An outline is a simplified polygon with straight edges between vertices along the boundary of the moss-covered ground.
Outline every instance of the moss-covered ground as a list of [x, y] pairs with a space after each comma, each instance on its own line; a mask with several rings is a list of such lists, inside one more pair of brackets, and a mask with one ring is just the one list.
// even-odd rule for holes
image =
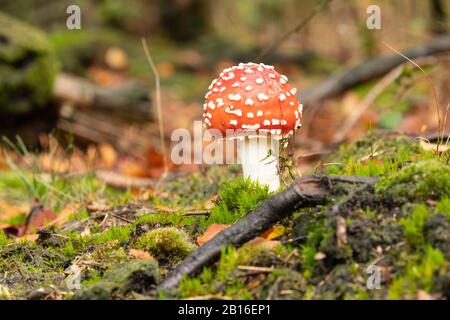
[[[248, 244], [240, 248], [224, 248], [220, 261], [206, 268], [196, 278], [185, 278], [175, 291], [155, 294], [153, 289], [175, 265], [198, 247], [195, 240], [212, 224], [232, 224], [271, 195], [266, 189], [239, 178], [239, 168], [231, 166], [213, 167], [202, 173], [174, 178], [165, 183], [161, 191], [148, 194], [144, 197], [140, 193], [119, 191], [105, 186], [92, 176], [64, 178], [16, 169], [0, 173], [0, 198], [18, 202], [35, 197], [61, 215], [68, 202], [78, 204], [65, 223], [39, 231], [37, 240], [11, 238], [0, 231], [0, 299], [152, 299], [206, 297], [221, 299], [233, 298], [248, 299], [441, 299], [450, 297], [450, 168], [447, 155], [422, 150], [416, 141], [404, 136], [371, 134], [355, 144], [343, 146], [327, 160], [330, 165], [324, 166], [321, 173], [372, 176], [381, 176], [376, 186], [358, 186], [342, 183], [334, 186], [334, 195], [323, 205], [300, 210], [280, 223], [284, 228], [275, 248], [263, 248]], [[188, 214], [193, 209], [204, 212], [205, 206], [209, 214]], [[209, 200], [218, 194], [214, 201]]]

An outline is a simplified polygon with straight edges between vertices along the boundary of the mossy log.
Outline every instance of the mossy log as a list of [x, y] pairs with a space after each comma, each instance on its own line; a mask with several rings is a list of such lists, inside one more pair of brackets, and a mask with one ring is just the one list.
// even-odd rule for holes
[[31, 26], [5, 14], [0, 13], [0, 114], [23, 114], [36, 109], [46, 106], [52, 94], [53, 81], [59, 65], [54, 52], [44, 33]]

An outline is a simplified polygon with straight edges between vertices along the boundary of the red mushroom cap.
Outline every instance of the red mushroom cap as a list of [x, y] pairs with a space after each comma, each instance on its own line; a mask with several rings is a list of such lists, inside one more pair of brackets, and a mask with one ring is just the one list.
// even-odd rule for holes
[[215, 128], [225, 134], [227, 129], [239, 130], [244, 133], [265, 133], [273, 135], [287, 135], [293, 133], [294, 129], [299, 128], [302, 115], [302, 106], [296, 97], [297, 89], [291, 87], [286, 76], [282, 75], [275, 71], [274, 67], [263, 64], [247, 63], [240, 63], [239, 65], [223, 70], [219, 77], [213, 80], [205, 97], [204, 112], [204, 126], [210, 129]]

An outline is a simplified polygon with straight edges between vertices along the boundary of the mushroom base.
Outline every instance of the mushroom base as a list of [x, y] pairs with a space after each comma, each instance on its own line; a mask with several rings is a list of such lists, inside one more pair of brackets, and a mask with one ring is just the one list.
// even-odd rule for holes
[[251, 181], [259, 182], [260, 184], [268, 186], [270, 191], [277, 191], [280, 186], [280, 181], [278, 165], [278, 160], [279, 140], [269, 136], [247, 136], [240, 140], [239, 141], [240, 158], [243, 170], [243, 174], [245, 178], [250, 178]]

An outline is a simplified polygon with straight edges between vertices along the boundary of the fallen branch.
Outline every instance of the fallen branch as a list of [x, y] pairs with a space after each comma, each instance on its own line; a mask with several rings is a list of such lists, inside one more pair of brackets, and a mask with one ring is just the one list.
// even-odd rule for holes
[[299, 178], [288, 188], [284, 191], [269, 198], [253, 211], [233, 225], [221, 232], [189, 256], [171, 272], [163, 282], [158, 287], [159, 290], [165, 290], [177, 287], [184, 275], [188, 276], [192, 276], [200, 272], [202, 268], [213, 263], [219, 259], [223, 247], [232, 246], [238, 247], [257, 236], [275, 224], [275, 223], [288, 216], [298, 209], [316, 205], [325, 201], [326, 197], [332, 194], [333, 183], [338, 182], [342, 182], [364, 184], [374, 184], [378, 179], [374, 177], [342, 176], [329, 176], [312, 175]]
[[[319, 107], [316, 103], [339, 94], [355, 86], [382, 76], [406, 61], [404, 58], [397, 54], [375, 58], [352, 68], [328, 79], [304, 91], [301, 95], [302, 104], [309, 105], [308, 113]], [[450, 52], [450, 34], [445, 34], [415, 48], [404, 50], [403, 54], [411, 59]]]
[[149, 109], [149, 102], [148, 89], [144, 86], [135, 81], [112, 87], [100, 87], [80, 77], [63, 73], [57, 75], [53, 88], [53, 96], [57, 99], [72, 103], [86, 107], [93, 107], [107, 111], [111, 111], [120, 112], [137, 119], [151, 119], [151, 113]]

